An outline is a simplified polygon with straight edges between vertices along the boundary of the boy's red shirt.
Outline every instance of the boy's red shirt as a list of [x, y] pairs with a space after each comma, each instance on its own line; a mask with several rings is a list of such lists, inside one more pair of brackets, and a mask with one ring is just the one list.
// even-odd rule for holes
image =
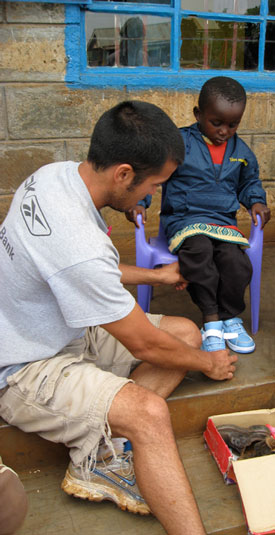
[[208, 148], [214, 165], [215, 164], [221, 165], [223, 161], [224, 156], [227, 144], [227, 142], [226, 142], [221, 145], [215, 146], [217, 145], [207, 143]]
[[[208, 140], [205, 139], [213, 162], [213, 164], [221, 165], [223, 161], [224, 156], [227, 144], [227, 142], [217, 146], [211, 143], [212, 142], [208, 143]], [[236, 226], [232, 226], [226, 225], [225, 227], [234, 229], [241, 233], [244, 237], [243, 231], [242, 233]], [[213, 225], [216, 226], [218, 225]]]

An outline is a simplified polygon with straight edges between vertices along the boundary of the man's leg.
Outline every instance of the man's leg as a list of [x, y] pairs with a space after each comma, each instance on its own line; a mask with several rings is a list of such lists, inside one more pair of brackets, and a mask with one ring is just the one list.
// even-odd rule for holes
[[[137, 384], [153, 391], [165, 399], [171, 394], [183, 379], [187, 370], [169, 370], [162, 368], [158, 368], [148, 363], [143, 362], [132, 373], [130, 377]], [[158, 327], [164, 330], [195, 348], [200, 348], [201, 344], [201, 334], [199, 330], [193, 322], [185, 318], [168, 316], [163, 316]]]
[[161, 397], [135, 384], [127, 384], [116, 395], [109, 411], [108, 420], [112, 430], [116, 435], [127, 436], [132, 444], [133, 448], [135, 472], [139, 488], [150, 508], [165, 529], [168, 535], [201, 535], [205, 533], [194, 497], [180, 458], [178, 452], [171, 424], [167, 405]]
[[[199, 535], [205, 533], [192, 492], [179, 456], [171, 424], [167, 406], [158, 396], [150, 395], [150, 393], [131, 384], [124, 387], [116, 396], [109, 412], [109, 422], [113, 433], [125, 435], [131, 440], [133, 448], [135, 473], [139, 487], [143, 496], [153, 512], [169, 534], [174, 535]], [[157, 368], [147, 363], [141, 363], [131, 375], [137, 385], [141, 385], [165, 398], [174, 390], [184, 377], [185, 372]], [[200, 348], [201, 343], [201, 333], [194, 323], [183, 318], [164, 316], [160, 323], [160, 327], [194, 347]], [[120, 431], [121, 422], [128, 428]], [[123, 417], [119, 414], [122, 410]], [[134, 417], [130, 410], [134, 411]]]
[[[115, 397], [108, 415], [108, 419], [112, 432], [112, 436], [125, 436], [131, 441], [134, 455], [134, 466], [139, 488], [142, 495], [152, 511], [164, 527], [169, 535], [200, 535], [205, 533], [193, 495], [178, 452], [172, 428], [167, 405], [162, 398], [166, 398], [184, 378], [186, 371], [178, 371], [159, 368], [143, 362], [131, 373], [130, 378], [135, 381], [136, 385], [130, 384], [123, 387]], [[194, 347], [199, 348], [201, 344], [201, 333], [193, 322], [185, 318], [177, 317], [163, 316], [160, 322], [159, 327]]]

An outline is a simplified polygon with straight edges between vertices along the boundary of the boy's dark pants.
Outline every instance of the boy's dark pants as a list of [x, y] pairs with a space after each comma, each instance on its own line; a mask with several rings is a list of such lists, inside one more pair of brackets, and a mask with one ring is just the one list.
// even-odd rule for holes
[[198, 235], [186, 239], [178, 251], [178, 256], [181, 274], [189, 283], [187, 288], [193, 301], [200, 309], [205, 317], [207, 315], [218, 314], [220, 320], [225, 320], [235, 317], [245, 309], [244, 296], [245, 290], [251, 279], [252, 273], [252, 267], [248, 256], [238, 245], [209, 238], [204, 235]]

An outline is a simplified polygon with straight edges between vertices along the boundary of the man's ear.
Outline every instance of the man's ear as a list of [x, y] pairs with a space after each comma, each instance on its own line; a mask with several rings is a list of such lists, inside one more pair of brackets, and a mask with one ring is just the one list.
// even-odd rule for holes
[[199, 106], [195, 106], [193, 109], [193, 113], [198, 123], [200, 120], [200, 111], [198, 107]]
[[129, 183], [130, 184], [135, 174], [131, 165], [125, 163], [117, 165], [114, 171], [114, 178], [115, 182], [119, 185], [127, 184]]

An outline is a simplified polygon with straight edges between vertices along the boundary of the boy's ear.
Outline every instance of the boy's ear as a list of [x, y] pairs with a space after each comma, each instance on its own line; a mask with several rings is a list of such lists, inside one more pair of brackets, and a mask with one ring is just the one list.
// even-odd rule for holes
[[199, 122], [200, 118], [200, 111], [198, 107], [199, 106], [195, 106], [193, 109], [193, 113], [197, 121]]

